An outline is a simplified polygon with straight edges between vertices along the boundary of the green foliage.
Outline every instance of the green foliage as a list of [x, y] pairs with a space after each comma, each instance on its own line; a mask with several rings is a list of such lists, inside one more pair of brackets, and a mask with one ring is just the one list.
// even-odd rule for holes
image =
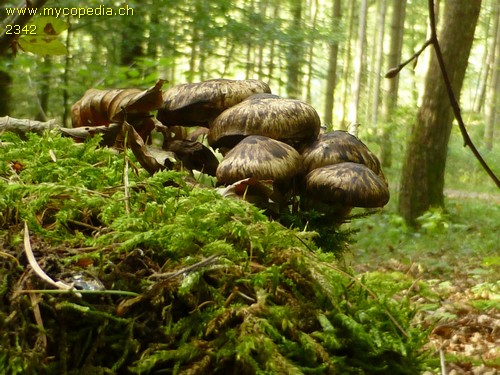
[[[148, 177], [142, 170], [130, 169], [129, 201], [127, 206], [122, 179], [124, 158], [107, 149], [97, 148], [98, 138], [76, 146], [70, 140], [47, 134], [43, 137], [31, 136], [24, 141], [5, 133], [0, 160], [0, 244], [0, 267], [7, 271], [0, 286], [0, 373], [61, 373], [75, 371], [146, 374], [155, 372], [224, 374], [237, 370], [243, 374], [363, 374], [416, 374], [425, 366], [426, 353], [421, 349], [427, 338], [427, 331], [412, 325], [415, 309], [399, 296], [411, 281], [400, 275], [375, 274], [361, 278], [337, 264], [335, 253], [317, 247], [312, 232], [286, 228], [249, 203], [221, 197], [214, 189], [189, 184], [182, 173], [166, 171]], [[39, 292], [35, 303], [25, 294], [15, 294], [15, 290], [47, 288], [39, 278], [25, 274], [26, 262], [19, 254], [21, 225], [25, 220], [29, 224], [31, 242], [41, 267], [55, 280], [75, 281], [77, 276], [98, 280], [106, 289], [83, 294], [79, 297], [73, 293], [57, 294]], [[36, 309], [42, 312], [43, 330], [32, 317]], [[135, 296], [104, 293], [118, 290], [136, 292]], [[345, 238], [334, 246], [341, 248], [349, 238]], [[13, 169], [13, 161], [22, 166]]]
[[53, 55], [66, 55], [68, 52], [65, 46], [58, 38], [62, 32], [68, 29], [68, 24], [60, 19], [52, 16], [50, 17], [35, 17], [29, 24], [25, 26], [26, 31], [18, 40], [19, 45], [24, 51], [31, 52], [40, 56]]

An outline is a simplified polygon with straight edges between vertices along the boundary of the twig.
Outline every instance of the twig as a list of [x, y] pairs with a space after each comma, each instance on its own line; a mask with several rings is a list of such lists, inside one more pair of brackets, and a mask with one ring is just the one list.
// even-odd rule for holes
[[17, 258], [10, 254], [2, 251], [0, 251], [0, 256], [4, 257], [11, 260], [16, 263], [17, 267], [20, 267], [20, 264]]
[[125, 212], [130, 215], [130, 194], [129, 185], [128, 168], [127, 147], [127, 139], [128, 133], [126, 133], [125, 136], [123, 158], [123, 164], [124, 162], [123, 171], [123, 175], [125, 206]]
[[389, 69], [385, 76], [385, 78], [393, 78], [408, 64], [419, 57], [427, 47], [433, 43], [432, 39], [428, 39], [418, 51], [414, 53], [412, 57], [411, 57], [407, 60], [403, 62], [396, 67]]
[[444, 354], [444, 352], [441, 348], [439, 351], [440, 359], [441, 375], [447, 375], [445, 359]]
[[74, 290], [74, 285], [70, 284], [60, 281], [55, 281], [43, 271], [37, 262], [32, 250], [30, 240], [28, 226], [25, 220], [24, 231], [24, 249], [26, 253], [29, 263], [36, 275], [46, 282], [60, 290], [69, 291]]
[[[117, 290], [78, 290], [78, 294], [82, 294], [105, 295], [121, 295], [135, 297], [140, 295], [134, 292], [129, 291]], [[74, 293], [75, 289], [70, 290], [52, 289], [31, 289], [27, 290], [20, 290], [16, 291], [17, 293], [26, 294], [38, 293], [41, 294], [66, 294], [70, 293], [70, 294]]]
[[71, 219], [68, 219], [67, 222], [72, 224], [80, 226], [94, 231], [98, 231], [103, 228], [96, 227], [86, 223], [79, 221]]
[[40, 327], [40, 334], [37, 339], [37, 343], [41, 346], [43, 352], [47, 347], [47, 336], [46, 336], [42, 317], [39, 305], [40, 300], [40, 296], [35, 294], [30, 294], [29, 296], [31, 303], [36, 324]]
[[220, 256], [220, 254], [214, 254], [209, 257], [202, 260], [201, 261], [173, 272], [161, 273], [154, 273], [148, 277], [152, 279], [159, 279], [168, 280], [174, 278], [183, 274], [188, 273], [196, 269], [202, 268], [202, 267], [213, 264]]

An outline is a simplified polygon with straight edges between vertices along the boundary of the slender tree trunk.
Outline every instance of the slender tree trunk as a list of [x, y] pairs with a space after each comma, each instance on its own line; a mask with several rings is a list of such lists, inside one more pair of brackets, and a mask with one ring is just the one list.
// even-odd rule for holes
[[[498, 17], [495, 17], [495, 6], [493, 3], [493, 11], [486, 22], [484, 49], [483, 57], [480, 66], [480, 77], [477, 82], [475, 95], [473, 102], [473, 112], [479, 113], [483, 110], [485, 102], [486, 94], [491, 67], [494, 63], [494, 57], [496, 28], [498, 27]], [[493, 29], [490, 26], [493, 20]], [[491, 0], [495, 2], [496, 0]]]
[[69, 89], [70, 74], [71, 64], [71, 42], [72, 32], [73, 32], [69, 15], [67, 20], [69, 27], [67, 31], [65, 43], [67, 51], [68, 51], [65, 57], [64, 69], [63, 78], [62, 76], [63, 84], [62, 98], [63, 104], [63, 110], [62, 121], [63, 127], [67, 127], [70, 120], [70, 116]]
[[351, 45], [354, 33], [354, 22], [356, 6], [356, 1], [351, 1], [350, 5], [351, 4], [349, 12], [349, 23], [347, 40], [345, 54], [344, 62], [343, 83], [343, 96], [342, 100], [343, 112], [341, 124], [340, 128], [344, 130], [346, 129], [346, 119], [348, 115], [348, 110], [349, 90], [350, 86], [347, 84], [350, 80], [350, 74], [352, 62], [351, 49]]
[[500, 121], [500, 29], [499, 25], [500, 15], [500, 0], [496, 0], [495, 9], [492, 16], [495, 17], [495, 28], [494, 26], [495, 33], [493, 37], [494, 55], [491, 78], [489, 86], [489, 98], [486, 113], [486, 124], [484, 137], [485, 139], [485, 145], [488, 150], [492, 150], [495, 129], [495, 125]]
[[382, 73], [383, 57], [383, 49], [385, 32], [386, 4], [386, 0], [380, 0], [379, 18], [377, 24], [377, 33], [375, 53], [375, 77], [373, 87], [372, 111], [371, 116], [371, 124], [374, 128], [377, 126], [379, 107], [380, 101], [379, 99], [380, 95], [381, 77]]
[[42, 65], [41, 73], [38, 96], [39, 103], [38, 112], [34, 119], [37, 121], [47, 121], [48, 104], [49, 102], [52, 65], [52, 58], [49, 56], [45, 56]]
[[[270, 42], [269, 51], [268, 70], [267, 75], [269, 78], [269, 83], [271, 86], [271, 80], [273, 79], [274, 75], [274, 70], [276, 66], [275, 61], [275, 59], [278, 59], [275, 52], [276, 50], [276, 42], [274, 38], [272, 38]], [[273, 9], [273, 19], [279, 19], [280, 15], [279, 9], [279, 5], [278, 4], [274, 4]]]
[[[392, 118], [396, 108], [397, 104], [399, 81], [399, 75], [393, 78], [385, 80], [384, 85], [385, 90], [383, 98], [382, 113], [383, 122], [382, 126], [380, 159], [383, 167], [390, 168], [392, 164], [392, 146], [391, 135], [394, 125]], [[390, 49], [387, 58], [387, 68], [395, 67], [400, 64], [403, 42], [404, 26], [406, 11], [406, 0], [392, 0], [391, 30], [390, 41]]]
[[[193, 18], [192, 22], [191, 35], [190, 49], [189, 64], [189, 70], [186, 78], [188, 82], [193, 82], [196, 74], [196, 62], [198, 59], [199, 50], [200, 34], [196, 20]], [[195, 15], [197, 11], [196, 6], [193, 11]]]
[[[266, 47], [265, 42], [266, 38], [260, 36], [260, 42], [258, 48], [258, 60], [257, 67], [258, 79], [263, 81], [264, 77], [264, 64]], [[261, 1], [259, 5], [259, 10], [260, 14], [264, 16], [267, 12], [268, 2], [267, 0], [265, 1]]]
[[355, 51], [354, 66], [354, 79], [352, 87], [353, 99], [350, 106], [349, 115], [349, 119], [350, 123], [349, 128], [349, 132], [354, 135], [357, 135], [358, 129], [358, 115], [361, 93], [361, 85], [363, 72], [364, 68], [363, 63], [363, 58], [365, 51], [365, 46], [366, 24], [368, 5], [368, 0], [362, 0], [361, 3], [357, 42]]
[[328, 72], [327, 73], [327, 84], [325, 98], [325, 124], [329, 125], [333, 125], [333, 111], [335, 100], [335, 88], [337, 81], [336, 77], [337, 71], [339, 45], [338, 40], [339, 27], [341, 19], [341, 0], [334, 0], [333, 3], [332, 15], [331, 32], [329, 47]]
[[[307, 73], [306, 96], [306, 102], [311, 103], [312, 101], [312, 82], [314, 67], [314, 55], [315, 37], [314, 33], [310, 32], [308, 53], [307, 54]], [[312, 11], [312, 15], [311, 24], [313, 30], [317, 29], [317, 21], [319, 10], [319, 5], [318, 0], [313, 0], [311, 4]]]
[[290, 0], [291, 4], [292, 19], [290, 27], [288, 31], [291, 41], [287, 52], [287, 95], [292, 98], [296, 98], [300, 97], [301, 89], [300, 81], [301, 77], [300, 71], [302, 63], [303, 40], [303, 36], [301, 28], [302, 22], [302, 0]]
[[[416, 120], [412, 127], [404, 161], [399, 199], [399, 211], [410, 225], [416, 225], [416, 219], [432, 206], [444, 206], [443, 190], [444, 186], [444, 175], [449, 137], [451, 132], [453, 116], [435, 53], [432, 53], [428, 71], [426, 76], [425, 87], [422, 104], [418, 112]], [[468, 61], [481, 4], [481, 0], [447, 0], [443, 17], [443, 27], [439, 35], [443, 56], [454, 93], [458, 96], [460, 92]]]
[[11, 108], [11, 89], [12, 79], [10, 74], [6, 71], [0, 70], [0, 92], [2, 93], [0, 96], [0, 117], [10, 115]]
[[[11, 92], [12, 78], [10, 73], [6, 70], [0, 70], [0, 117], [10, 115], [11, 107]], [[0, 48], [0, 60], [6, 59], [10, 59], [13, 57], [10, 53], [5, 56], [2, 56], [1, 45]], [[1, 31], [5, 30], [4, 24], [5, 26], [10, 20], [6, 19], [1, 22], [0, 21]], [[3, 2], [0, 8], [0, 12], [5, 15], [5, 5]], [[10, 45], [4, 50], [6, 51]]]

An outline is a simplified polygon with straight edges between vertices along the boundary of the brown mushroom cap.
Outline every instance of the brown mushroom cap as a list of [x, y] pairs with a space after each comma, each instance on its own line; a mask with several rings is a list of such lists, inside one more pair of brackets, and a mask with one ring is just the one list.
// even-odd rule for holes
[[390, 195], [387, 185], [383, 179], [373, 171], [363, 164], [348, 162], [318, 168], [308, 173], [305, 179], [305, 183], [304, 196], [314, 201], [352, 207], [360, 207], [371, 208], [384, 206], [389, 200]]
[[249, 136], [244, 139], [227, 154], [220, 163], [217, 169], [216, 175], [219, 183], [224, 184], [231, 184], [237, 181], [247, 178], [254, 178], [260, 180], [272, 180], [278, 182], [290, 180], [301, 171], [301, 156], [294, 148], [282, 142], [267, 137], [259, 136]]
[[271, 91], [268, 85], [262, 81], [250, 79], [245, 80], [214, 79], [203, 82], [177, 85], [172, 87], [163, 93], [163, 106], [158, 112], [157, 119], [165, 125], [200, 126], [208, 126], [211, 121], [223, 111], [247, 98], [247, 97], [256, 93], [270, 93]]
[[315, 109], [311, 106], [301, 101], [292, 99], [258, 97], [253, 99], [244, 101], [222, 112], [211, 124], [208, 139], [209, 144], [214, 148], [232, 148], [243, 138], [250, 135], [259, 135], [269, 137], [286, 143], [296, 147], [312, 141], [317, 138], [320, 128], [320, 119]]
[[302, 152], [304, 169], [308, 172], [321, 167], [346, 162], [351, 162], [365, 165], [385, 180], [378, 158], [370, 151], [366, 145], [353, 135], [345, 131], [338, 130], [320, 135], [317, 140], [305, 148]]

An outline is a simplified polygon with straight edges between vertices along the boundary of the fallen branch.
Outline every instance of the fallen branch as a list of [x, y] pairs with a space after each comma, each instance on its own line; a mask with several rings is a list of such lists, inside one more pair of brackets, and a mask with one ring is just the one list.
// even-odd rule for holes
[[53, 131], [60, 132], [62, 135], [71, 137], [79, 140], [83, 140], [89, 137], [95, 136], [97, 134], [101, 134], [103, 139], [101, 144], [107, 146], [113, 146], [117, 136], [121, 129], [121, 124], [117, 123], [112, 123], [107, 125], [87, 127], [67, 128], [63, 127], [54, 119], [44, 122], [25, 119], [19, 119], [7, 116], [3, 117], [0, 117], [0, 134], [7, 131], [12, 132], [24, 138], [30, 133], [41, 135], [48, 131]]

